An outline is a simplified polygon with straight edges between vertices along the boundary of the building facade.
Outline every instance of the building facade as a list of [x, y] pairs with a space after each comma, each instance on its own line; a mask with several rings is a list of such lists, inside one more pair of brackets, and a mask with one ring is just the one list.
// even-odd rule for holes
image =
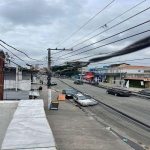
[[14, 89], [18, 90], [29, 91], [31, 88], [31, 83], [33, 82], [33, 78], [35, 83], [35, 77], [38, 71], [37, 70], [33, 70], [24, 68], [10, 67], [6, 67], [4, 73], [4, 89]]
[[111, 67], [106, 70], [104, 74], [106, 75], [107, 81], [108, 82], [113, 84], [124, 85], [125, 85], [125, 84], [129, 79], [130, 86], [135, 87], [145, 88], [149, 88], [150, 86], [150, 67], [146, 66], [139, 66], [125, 65], [121, 65], [117, 67]]

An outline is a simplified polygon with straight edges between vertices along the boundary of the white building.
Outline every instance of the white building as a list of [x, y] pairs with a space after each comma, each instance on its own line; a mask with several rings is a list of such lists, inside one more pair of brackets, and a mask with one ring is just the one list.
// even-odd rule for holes
[[133, 85], [134, 86], [141, 87], [145, 88], [143, 87], [149, 88], [150, 86], [150, 82], [149, 84], [150, 78], [150, 67], [148, 66], [139, 66], [125, 65], [121, 65], [117, 67], [112, 67], [107, 69], [104, 74], [106, 75], [107, 79], [107, 80], [109, 83], [118, 84], [118, 85], [121, 84], [121, 81], [125, 81], [129, 80], [131, 82], [129, 83]]
[[31, 82], [33, 82], [33, 78], [35, 83], [35, 77], [38, 71], [39, 70], [34, 70], [23, 68], [17, 69], [19, 68], [13, 67], [8, 67], [4, 69], [4, 89], [17, 89], [25, 91], [29, 91], [31, 88]]

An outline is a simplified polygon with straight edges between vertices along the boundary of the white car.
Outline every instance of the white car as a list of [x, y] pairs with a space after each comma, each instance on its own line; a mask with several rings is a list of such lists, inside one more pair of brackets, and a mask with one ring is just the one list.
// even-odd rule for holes
[[79, 94], [75, 94], [73, 97], [74, 101], [75, 101], [81, 105], [82, 106], [92, 106], [97, 104], [97, 101], [93, 100], [95, 99], [88, 98], [84, 95], [81, 93], [77, 93]]

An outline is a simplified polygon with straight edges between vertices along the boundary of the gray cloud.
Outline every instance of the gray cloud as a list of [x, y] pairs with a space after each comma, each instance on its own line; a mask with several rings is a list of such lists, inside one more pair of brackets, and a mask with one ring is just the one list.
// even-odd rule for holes
[[15, 0], [15, 2], [13, 1], [9, 1], [3, 5], [1, 6], [0, 13], [3, 17], [4, 18], [8, 21], [12, 22], [14, 24], [20, 24], [25, 26], [26, 25], [31, 25], [33, 24], [38, 26], [39, 25], [52, 22], [51, 18], [52, 19], [54, 19], [53, 22], [56, 18], [57, 19], [61, 18], [61, 15], [65, 14], [65, 10], [64, 12], [63, 7], [60, 7], [56, 5], [47, 5], [46, 1], [44, 0], [36, 0], [36, 3], [35, 0], [27, 0], [25, 1]]
[[[0, 5], [0, 39], [4, 40], [5, 42], [26, 53], [31, 57], [39, 59], [39, 60], [47, 56], [47, 48], [55, 48], [62, 42], [77, 30], [98, 12], [110, 2], [110, 0], [105, 1], [93, 0], [94, 1], [88, 0], [36, 0], [1, 0]], [[124, 12], [130, 8], [141, 2], [141, 0], [133, 1], [127, 0], [123, 2], [119, 0], [115, 0], [106, 10], [101, 13], [78, 32], [66, 42], [59, 47], [63, 48], [71, 44], [76, 45], [75, 41], [86, 35], [101, 26], [108, 22], [120, 14]], [[148, 20], [149, 16], [150, 10], [149, 10], [135, 17], [112, 29], [103, 33], [80, 45], [74, 48], [74, 52], [75, 51], [80, 48], [97, 41], [107, 37], [131, 27]], [[141, 35], [100, 48], [84, 53], [70, 57], [69, 56], [73, 54], [77, 54], [79, 52], [75, 52], [65, 57], [69, 60], [73, 60], [95, 54], [97, 55], [100, 52], [109, 52], [113, 51], [118, 50], [150, 34], [146, 33]], [[107, 40], [80, 50], [79, 53], [101, 45], [138, 33], [149, 29], [150, 22], [142, 26]], [[107, 24], [109, 28], [110, 27], [148, 7], [150, 3], [149, 0], [140, 5], [136, 8], [120, 17], [111, 23]], [[149, 54], [147, 49], [136, 53], [128, 55], [123, 55], [126, 57], [137, 58], [138, 56], [143, 57]], [[80, 42], [89, 38], [105, 30], [101, 28], [89, 36], [81, 40]], [[11, 49], [11, 51], [18, 55], [20, 57], [29, 60], [22, 54]], [[60, 52], [52, 57], [60, 56], [69, 53], [67, 52]], [[67, 61], [65, 60], [59, 59], [55, 61], [61, 63]], [[120, 58], [116, 57], [115, 59], [111, 59], [116, 61]], [[88, 60], [88, 58], [84, 58], [83, 60]], [[23, 63], [17, 60], [16, 61], [22, 64]], [[52, 51], [53, 54], [57, 51]]]

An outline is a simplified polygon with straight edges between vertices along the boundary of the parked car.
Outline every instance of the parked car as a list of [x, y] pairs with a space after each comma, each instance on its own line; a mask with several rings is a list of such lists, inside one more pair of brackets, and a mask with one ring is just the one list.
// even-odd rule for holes
[[94, 85], [99, 85], [99, 82], [95, 82], [95, 81], [90, 84]]
[[79, 79], [76, 79], [74, 82], [74, 84], [78, 84], [82, 85], [83, 84], [83, 80]]
[[150, 96], [150, 89], [145, 89], [140, 91], [137, 93], [144, 95]]
[[66, 89], [62, 91], [63, 92], [61, 93], [66, 95], [66, 98], [73, 98], [74, 95], [78, 93], [79, 92], [74, 89]]
[[56, 85], [58, 84], [55, 82], [51, 82], [51, 86]]
[[98, 104], [98, 102], [93, 98], [95, 97], [93, 97], [87, 93], [85, 93], [83, 94], [87, 97], [86, 98], [93, 100], [94, 105]]
[[90, 98], [87, 98], [86, 96], [81, 93], [77, 93], [79, 94], [75, 94], [73, 97], [74, 101], [78, 103], [82, 106], [92, 106], [98, 104], [95, 102], [96, 101]]
[[132, 95], [132, 92], [127, 90], [114, 88], [110, 88], [108, 89], [107, 89], [106, 93], [115, 95], [116, 96], [124, 96], [128, 97]]

